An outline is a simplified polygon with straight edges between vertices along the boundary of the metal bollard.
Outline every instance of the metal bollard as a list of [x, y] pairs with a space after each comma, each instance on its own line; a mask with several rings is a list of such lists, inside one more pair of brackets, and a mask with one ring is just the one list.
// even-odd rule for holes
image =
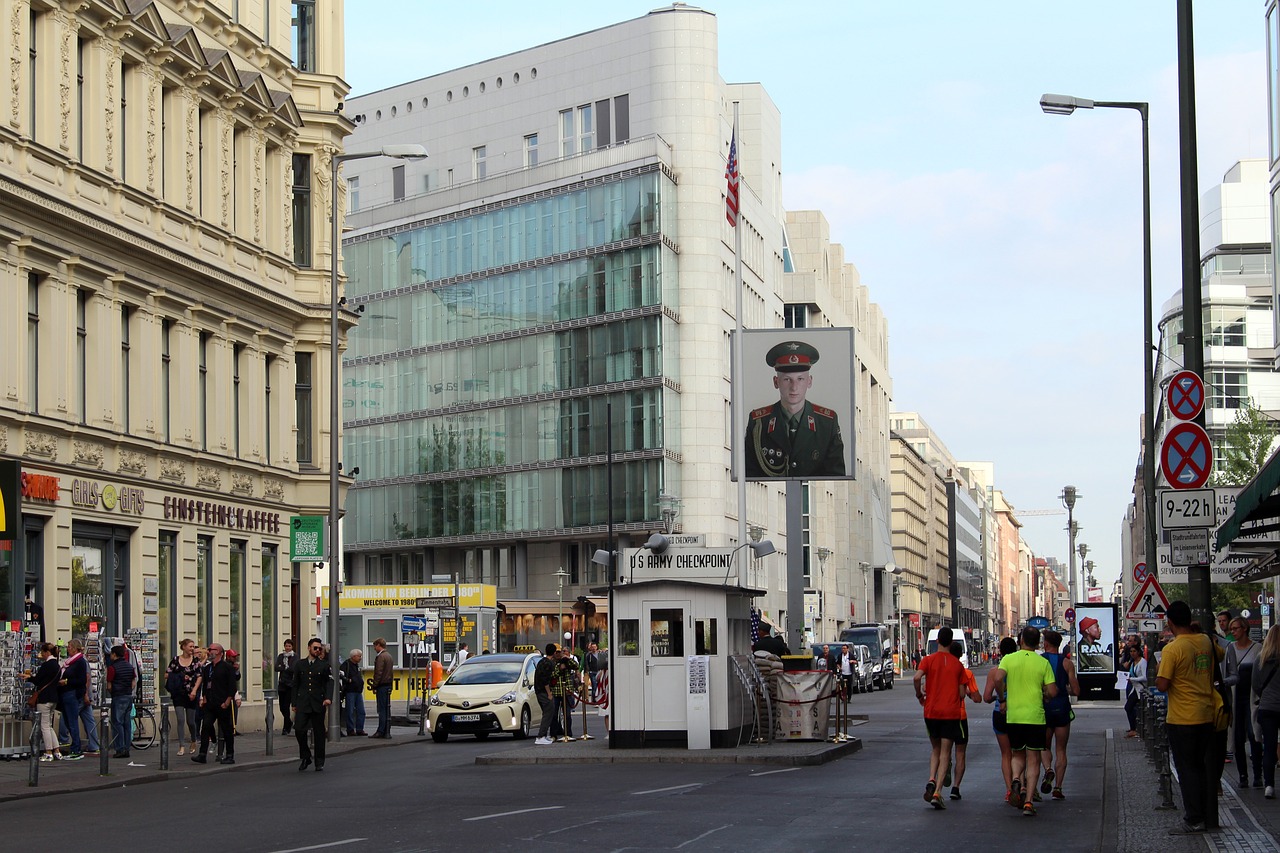
[[41, 730], [41, 713], [37, 708], [33, 715], [33, 726], [30, 739], [29, 772], [29, 777], [28, 781], [29, 787], [37, 787], [39, 783], [39, 764], [43, 746]]
[[1160, 810], [1176, 810], [1173, 795], [1172, 771], [1170, 765], [1170, 751], [1165, 722], [1167, 711], [1167, 703], [1164, 699], [1156, 703], [1155, 712], [1158, 733], [1156, 739], [1158, 748], [1157, 753], [1160, 769], [1159, 780], [1161, 800], [1161, 805], [1156, 808]]
[[169, 727], [169, 712], [173, 705], [172, 700], [168, 697], [161, 697], [160, 704], [160, 720], [159, 724], [160, 744], [160, 769], [169, 770], [169, 747], [168, 743]]
[[264, 689], [264, 696], [266, 701], [265, 712], [265, 755], [270, 756], [274, 755], [273, 738], [274, 714], [274, 704], [277, 698], [277, 691], [273, 689]]
[[98, 726], [100, 752], [99, 753], [99, 761], [100, 765], [99, 772], [101, 776], [109, 776], [109, 756], [111, 751], [109, 747], [110, 734], [109, 712], [104, 702], [100, 702], [98, 707], [99, 711]]

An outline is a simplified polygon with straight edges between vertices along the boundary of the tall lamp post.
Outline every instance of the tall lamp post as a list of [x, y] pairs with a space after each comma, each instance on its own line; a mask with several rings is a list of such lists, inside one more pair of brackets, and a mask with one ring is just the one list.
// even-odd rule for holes
[[867, 622], [872, 622], [869, 606], [869, 589], [868, 591], [870, 563], [863, 561], [859, 561], [858, 564], [862, 571], [863, 576], [864, 598], [864, 612], [863, 619]]
[[[340, 450], [339, 435], [341, 406], [339, 372], [339, 260], [341, 256], [339, 196], [338, 186], [340, 165], [346, 161], [379, 157], [407, 160], [421, 160], [428, 156], [424, 146], [417, 144], [386, 145], [378, 151], [333, 155], [331, 159], [330, 306], [330, 480], [328, 540], [329, 544], [329, 646], [331, 655], [339, 656], [339, 586], [341, 578], [341, 556], [338, 532], [340, 505]], [[329, 733], [331, 741], [336, 744], [341, 736], [342, 722], [337, 710], [340, 706], [340, 685], [335, 677], [332, 688]]]
[[[1070, 115], [1077, 109], [1109, 108], [1130, 109], [1138, 112], [1141, 119], [1143, 219], [1144, 383], [1144, 424], [1142, 477], [1143, 475], [1145, 561], [1149, 571], [1157, 571], [1156, 490], [1155, 385], [1155, 374], [1153, 361], [1152, 318], [1153, 313], [1152, 296], [1150, 160], [1149, 149], [1149, 104], [1145, 102], [1095, 101], [1062, 95], [1044, 94], [1040, 101], [1041, 109], [1050, 114]], [[1199, 335], [1200, 331], [1197, 327], [1194, 334]]]
[[1076, 573], [1076, 539], [1077, 528], [1073, 514], [1075, 504], [1079, 496], [1076, 487], [1069, 485], [1064, 487], [1060, 498], [1068, 513], [1068, 523], [1067, 528], [1069, 535], [1069, 588], [1070, 606], [1074, 607], [1077, 600]]

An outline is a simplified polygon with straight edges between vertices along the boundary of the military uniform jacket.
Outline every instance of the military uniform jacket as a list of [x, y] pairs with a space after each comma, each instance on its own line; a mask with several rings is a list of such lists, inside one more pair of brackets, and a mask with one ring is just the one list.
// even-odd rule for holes
[[215, 663], [209, 663], [204, 667], [201, 689], [207, 708], [221, 708], [228, 698], [234, 697], [237, 689], [238, 674], [232, 664], [224, 659]]
[[806, 401], [800, 414], [794, 436], [789, 435], [788, 419], [780, 402], [750, 412], [746, 436], [745, 474], [749, 478], [844, 476], [846, 472], [843, 443], [837, 415], [833, 410]]
[[299, 713], [323, 713], [325, 700], [332, 698], [333, 673], [330, 663], [325, 660], [318, 660], [308, 656], [300, 659], [294, 666], [292, 703]]

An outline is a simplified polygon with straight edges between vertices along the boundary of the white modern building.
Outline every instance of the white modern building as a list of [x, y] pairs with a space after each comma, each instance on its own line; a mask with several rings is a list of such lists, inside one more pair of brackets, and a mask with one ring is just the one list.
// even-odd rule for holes
[[785, 562], [789, 549], [803, 548], [819, 639], [862, 614], [848, 603], [870, 597], [883, 615], [887, 601], [875, 576], [859, 568], [887, 563], [888, 398], [886, 324], [816, 214], [788, 216], [782, 207], [781, 114], [761, 84], [724, 82], [718, 71], [716, 15], [679, 3], [639, 18], [352, 98], [344, 108], [357, 124], [346, 151], [370, 152], [392, 143], [425, 143], [431, 158], [418, 164], [365, 159], [345, 164], [350, 231], [344, 245], [348, 303], [363, 311], [344, 361], [346, 458], [361, 469], [345, 522], [347, 580], [359, 583], [405, 583], [442, 576], [496, 584], [504, 601], [542, 602], [576, 598], [607, 580], [590, 556], [615, 536], [620, 548], [634, 547], [659, 528], [704, 535], [707, 547], [739, 546], [737, 484], [732, 480], [731, 339], [735, 325], [734, 234], [725, 217], [725, 176], [735, 102], [739, 103], [745, 327], [852, 326], [857, 330], [857, 412], [845, 439], [856, 438], [857, 481], [814, 481], [806, 485], [804, 530], [787, 530], [781, 483], [750, 483], [745, 518], [753, 534], [773, 539], [780, 553], [753, 563], [742, 578], [769, 590], [760, 606], [779, 625], [787, 618]]

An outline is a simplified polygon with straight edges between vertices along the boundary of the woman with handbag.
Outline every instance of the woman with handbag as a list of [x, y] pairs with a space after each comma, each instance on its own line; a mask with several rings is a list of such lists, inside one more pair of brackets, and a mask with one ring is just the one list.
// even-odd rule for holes
[[1265, 788], [1264, 795], [1267, 799], [1274, 799], [1275, 774], [1277, 755], [1277, 733], [1280, 728], [1280, 678], [1275, 677], [1280, 665], [1280, 625], [1273, 625], [1268, 631], [1257, 660], [1252, 679], [1252, 693], [1259, 698], [1256, 715], [1263, 746], [1262, 765]]
[[54, 644], [45, 642], [40, 645], [39, 654], [42, 663], [34, 674], [28, 671], [24, 673], [25, 680], [33, 684], [34, 691], [29, 702], [40, 715], [40, 729], [44, 751], [39, 760], [44, 763], [62, 759], [63, 755], [58, 751], [59, 743], [53, 724], [54, 709], [58, 703], [58, 683], [61, 671], [56, 655], [57, 649]]
[[184, 756], [187, 742], [191, 743], [191, 751], [195, 752], [198, 735], [198, 710], [195, 698], [200, 675], [200, 662], [196, 653], [194, 640], [184, 638], [179, 644], [180, 653], [173, 658], [166, 671], [166, 688], [170, 694], [177, 719], [178, 756]]
[[[1232, 724], [1234, 756], [1239, 772], [1239, 787], [1244, 788], [1249, 787], [1248, 765], [1246, 760], [1252, 760], [1253, 772], [1253, 786], [1263, 787], [1262, 758], [1262, 746], [1255, 737], [1251, 717], [1252, 704], [1251, 699], [1253, 674], [1262, 646], [1250, 638], [1248, 623], [1243, 617], [1236, 617], [1228, 623], [1229, 633], [1235, 639], [1227, 648], [1225, 660], [1225, 683], [1233, 689], [1233, 717]], [[1245, 751], [1246, 743], [1249, 749], [1247, 759]]]

